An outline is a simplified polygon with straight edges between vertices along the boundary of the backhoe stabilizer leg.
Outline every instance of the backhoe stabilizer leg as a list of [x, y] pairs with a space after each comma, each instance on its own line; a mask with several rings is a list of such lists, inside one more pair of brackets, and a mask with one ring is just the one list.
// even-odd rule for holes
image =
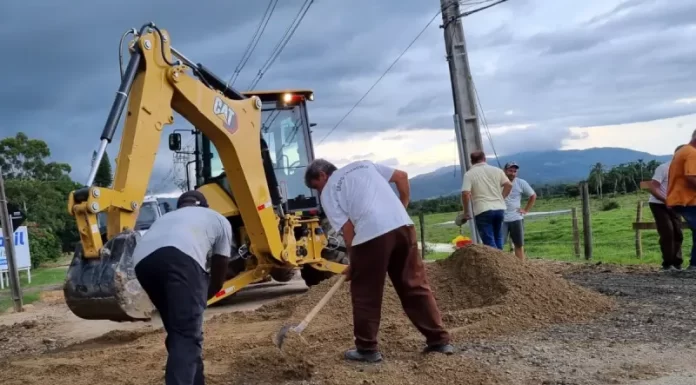
[[84, 258], [81, 245], [77, 246], [73, 259], [68, 269], [67, 276], [63, 289], [66, 303], [70, 310], [78, 317], [89, 320], [108, 320], [120, 322], [127, 321], [147, 321], [151, 319], [154, 307], [135, 276], [132, 254], [140, 237], [140, 233], [133, 231], [125, 231], [107, 242], [101, 249], [99, 257], [95, 258]]
[[245, 287], [256, 281], [258, 279], [266, 277], [269, 273], [271, 266], [259, 266], [255, 269], [244, 272], [225, 282], [222, 287], [215, 296], [208, 300], [207, 305], [209, 306], [218, 302], [236, 293]]
[[323, 259], [316, 262], [307, 263], [306, 265], [310, 266], [317, 270], [330, 272], [336, 274], [342, 274], [344, 270], [349, 266], [347, 265], [330, 261]]

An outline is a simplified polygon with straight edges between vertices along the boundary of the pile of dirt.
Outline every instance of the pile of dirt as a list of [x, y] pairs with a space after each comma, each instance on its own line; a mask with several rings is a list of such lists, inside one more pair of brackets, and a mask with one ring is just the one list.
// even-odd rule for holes
[[[303, 295], [281, 300], [253, 312], [221, 314], [209, 320], [204, 327], [204, 357], [208, 384], [343, 384], [378, 383], [387, 385], [428, 383], [492, 385], [502, 382], [486, 365], [462, 356], [422, 355], [423, 338], [410, 323], [391, 284], [385, 288], [379, 339], [385, 362], [375, 366], [346, 363], [342, 358], [343, 351], [353, 346], [352, 325], [352, 310], [348, 283], [341, 288], [301, 335], [290, 335], [281, 351], [273, 345], [273, 338], [283, 325], [298, 323], [335, 282], [335, 278], [314, 287]], [[447, 259], [426, 265], [429, 280], [438, 302], [445, 325], [450, 331], [455, 344], [560, 322], [580, 321], [610, 309], [613, 303], [604, 296], [572, 284], [534, 264], [518, 261], [513, 255], [479, 245], [473, 245], [456, 252]], [[146, 333], [139, 335], [130, 334], [118, 345], [116, 334], [99, 343], [86, 344], [80, 351], [70, 349], [36, 358], [30, 362], [16, 360], [0, 364], [0, 379], [5, 384], [29, 384], [78, 385], [105, 382], [116, 384], [143, 384], [161, 382], [166, 358], [162, 333]], [[96, 359], [83, 360], [88, 354]]]
[[52, 330], [52, 321], [51, 317], [38, 317], [25, 320], [8, 325], [4, 325], [0, 326], [0, 359], [17, 355], [25, 355], [35, 353], [40, 353], [55, 349], [61, 346], [61, 342], [56, 339]]
[[[511, 254], [480, 245], [473, 245], [456, 252], [446, 259], [426, 265], [429, 281], [442, 313], [443, 321], [451, 334], [455, 343], [535, 328], [553, 323], [580, 321], [611, 309], [614, 302], [606, 297], [573, 284], [538, 266], [528, 263], [521, 263]], [[271, 346], [271, 334], [258, 344], [249, 344], [246, 351], [231, 363], [235, 373], [240, 373], [239, 381], [245, 378], [258, 378], [261, 372], [269, 382], [273, 378], [300, 379], [319, 378], [322, 382], [337, 379], [338, 383], [346, 383], [354, 372], [341, 362], [342, 351], [352, 346], [352, 308], [348, 285], [344, 285], [301, 335], [306, 343], [293, 343], [293, 348], [283, 347], [282, 353]], [[369, 378], [385, 384], [407, 383], [426, 375], [423, 365], [429, 362], [438, 362], [437, 377], [443, 383], [465, 376], [471, 378], [472, 365], [460, 357], [421, 358], [418, 353], [423, 346], [423, 338], [410, 323], [390, 282], [387, 282], [384, 294], [380, 332], [381, 349], [388, 361], [383, 365], [379, 375], [371, 373]], [[243, 317], [249, 321], [261, 321], [284, 320], [286, 324], [297, 324], [321, 298], [335, 282], [336, 278], [324, 282], [304, 295], [265, 306], [253, 313], [244, 315], [224, 314], [208, 325], [212, 329], [216, 323], [232, 323]]]

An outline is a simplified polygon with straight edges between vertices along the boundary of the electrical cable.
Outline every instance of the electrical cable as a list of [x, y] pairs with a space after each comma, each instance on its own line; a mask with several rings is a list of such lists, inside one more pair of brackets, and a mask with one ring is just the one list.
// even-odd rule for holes
[[271, 0], [268, 5], [257, 27], [255, 32], [245, 50], [234, 72], [228, 81], [226, 85], [228, 87], [234, 83], [253, 53], [261, 38], [265, 30], [267, 25], [271, 18], [278, 1], [279, 0]]
[[305, 0], [294, 20], [286, 30], [284, 34], [274, 48], [266, 62], [263, 64], [247, 89], [250, 90], [254, 89], [264, 75], [270, 68], [290, 40], [301, 23], [312, 4], [313, 4], [314, 0]]
[[364, 99], [394, 66], [403, 56], [420, 37], [440, 14], [442, 10], [438, 10], [438, 11], [430, 20], [425, 26], [408, 45], [397, 57], [391, 64], [380, 76], [373, 84], [353, 106], [349, 110], [331, 129], [317, 144], [318, 145], [328, 138], [336, 129], [352, 112]]
[[481, 116], [485, 131], [499, 167], [502, 168], [502, 166], [499, 160], [497, 152], [496, 152], [492, 136], [490, 132], [482, 105], [479, 96], [477, 89], [473, 80], [473, 78], [470, 79], [475, 96]]

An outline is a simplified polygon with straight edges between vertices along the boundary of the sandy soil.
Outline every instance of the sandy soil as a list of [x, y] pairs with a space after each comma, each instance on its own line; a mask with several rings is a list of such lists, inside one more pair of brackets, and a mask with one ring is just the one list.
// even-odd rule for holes
[[[532, 261], [519, 265], [510, 255], [472, 248], [469, 253], [435, 264], [428, 264], [428, 274], [448, 327], [459, 351], [454, 357], [419, 355], [423, 340], [402, 313], [392, 287], [386, 287], [380, 341], [386, 362], [376, 366], [349, 364], [341, 361], [341, 351], [352, 346], [350, 301], [346, 284], [301, 336], [291, 336], [280, 351], [270, 342], [282, 325], [297, 323], [333, 283], [329, 281], [301, 295], [272, 302], [272, 296], [290, 289], [300, 292], [307, 289], [300, 283], [272, 287], [255, 293], [246, 293], [234, 304], [208, 310], [205, 330], [204, 355], [208, 384], [370, 384], [419, 384], [424, 383], [457, 384], [585, 385], [606, 384], [674, 385], [696, 383], [696, 363], [692, 357], [696, 341], [696, 304], [689, 300], [696, 287], [696, 276], [688, 273], [665, 274], [648, 267], [629, 268]], [[25, 313], [0, 316], [0, 380], [4, 384], [161, 384], [166, 356], [159, 322], [120, 324], [104, 321], [84, 321], [73, 316], [58, 298], [48, 298]], [[255, 311], [233, 312], [257, 308], [268, 303]]]

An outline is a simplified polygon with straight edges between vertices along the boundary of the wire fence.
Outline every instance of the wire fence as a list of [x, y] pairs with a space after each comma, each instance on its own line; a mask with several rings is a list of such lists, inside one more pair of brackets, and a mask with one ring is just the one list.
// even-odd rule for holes
[[[592, 261], [610, 263], [661, 263], [662, 258], [657, 231], [654, 228], [654, 220], [647, 201], [649, 195], [641, 193], [600, 197], [591, 197], [589, 204], [591, 231], [590, 255]], [[530, 258], [544, 258], [560, 260], [584, 260], [586, 250], [583, 227], [582, 202], [580, 198], [552, 198], [538, 200], [534, 210], [525, 216], [524, 225], [525, 234], [524, 244], [525, 254]], [[445, 257], [454, 250], [454, 239], [460, 234], [471, 238], [468, 224], [458, 228], [453, 221], [457, 213], [424, 214], [424, 231], [426, 258], [436, 259]], [[692, 242], [690, 230], [685, 228], [683, 232], [682, 255], [687, 265]], [[638, 227], [653, 227], [648, 229], [636, 230], [633, 225], [637, 222], [643, 223]], [[509, 238], [503, 250], [512, 251], [512, 246]], [[418, 215], [413, 217], [420, 235], [420, 223]]]

